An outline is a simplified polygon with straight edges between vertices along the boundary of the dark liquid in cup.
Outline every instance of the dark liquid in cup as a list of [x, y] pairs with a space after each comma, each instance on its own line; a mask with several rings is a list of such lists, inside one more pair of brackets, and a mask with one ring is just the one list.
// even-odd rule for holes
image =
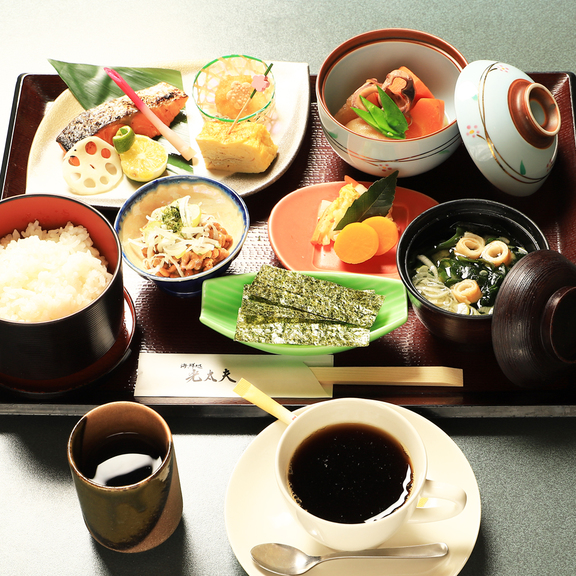
[[82, 468], [83, 474], [97, 484], [114, 487], [130, 485], [141, 481], [153, 474], [161, 465], [163, 458], [163, 453], [146, 438], [138, 433], [120, 433], [109, 437], [89, 455]]
[[289, 484], [294, 498], [300, 506], [315, 516], [338, 523], [360, 523], [386, 516], [402, 505], [409, 496], [413, 478], [413, 473], [409, 457], [403, 448], [394, 438], [373, 426], [357, 423], [346, 423], [329, 426], [314, 433], [300, 445], [291, 459], [288, 475]]

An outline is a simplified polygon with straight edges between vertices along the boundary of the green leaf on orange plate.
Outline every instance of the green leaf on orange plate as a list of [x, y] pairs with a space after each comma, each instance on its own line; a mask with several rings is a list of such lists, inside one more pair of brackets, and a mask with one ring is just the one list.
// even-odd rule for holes
[[375, 182], [358, 198], [352, 203], [336, 226], [334, 230], [341, 230], [349, 223], [362, 221], [373, 216], [386, 216], [389, 212], [392, 206], [395, 195], [397, 177], [399, 172], [397, 170], [388, 176]]

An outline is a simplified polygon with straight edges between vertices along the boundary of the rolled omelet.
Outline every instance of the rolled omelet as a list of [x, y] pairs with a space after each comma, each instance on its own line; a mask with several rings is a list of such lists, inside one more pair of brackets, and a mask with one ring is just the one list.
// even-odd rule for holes
[[230, 132], [230, 123], [215, 121], [209, 121], [204, 123], [203, 127], [196, 139], [207, 168], [215, 170], [222, 170], [231, 172], [258, 173], [264, 172], [270, 165], [277, 155], [278, 147], [273, 141], [268, 130], [263, 124], [248, 122], [238, 122]]

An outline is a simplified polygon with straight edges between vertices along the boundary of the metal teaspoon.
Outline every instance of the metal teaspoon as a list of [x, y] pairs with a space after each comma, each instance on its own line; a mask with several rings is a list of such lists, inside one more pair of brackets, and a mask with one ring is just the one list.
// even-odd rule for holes
[[303, 574], [319, 563], [329, 560], [348, 558], [388, 558], [409, 559], [436, 558], [445, 556], [448, 552], [448, 546], [444, 543], [435, 543], [418, 545], [347, 552], [337, 552], [320, 556], [311, 556], [294, 547], [285, 544], [271, 543], [256, 545], [251, 550], [251, 556], [256, 563], [265, 569], [276, 574], [291, 576]]

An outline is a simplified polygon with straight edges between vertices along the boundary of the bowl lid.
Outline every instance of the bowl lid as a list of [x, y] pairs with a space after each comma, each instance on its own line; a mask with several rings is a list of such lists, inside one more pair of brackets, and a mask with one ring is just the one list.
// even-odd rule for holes
[[533, 81], [528, 75], [514, 67], [497, 61], [479, 60], [466, 65], [458, 78], [455, 90], [455, 108], [458, 125], [463, 142], [474, 162], [487, 179], [500, 190], [515, 196], [526, 196], [535, 192], [545, 181], [556, 159], [558, 148], [558, 134], [560, 127], [560, 113], [558, 105], [550, 91], [544, 86]]
[[576, 376], [576, 265], [559, 253], [552, 250], [538, 250], [523, 257], [510, 271], [503, 282], [496, 299], [492, 324], [492, 340], [495, 356], [504, 374], [514, 383], [524, 388], [536, 388], [544, 386], [548, 388], [562, 387]]

